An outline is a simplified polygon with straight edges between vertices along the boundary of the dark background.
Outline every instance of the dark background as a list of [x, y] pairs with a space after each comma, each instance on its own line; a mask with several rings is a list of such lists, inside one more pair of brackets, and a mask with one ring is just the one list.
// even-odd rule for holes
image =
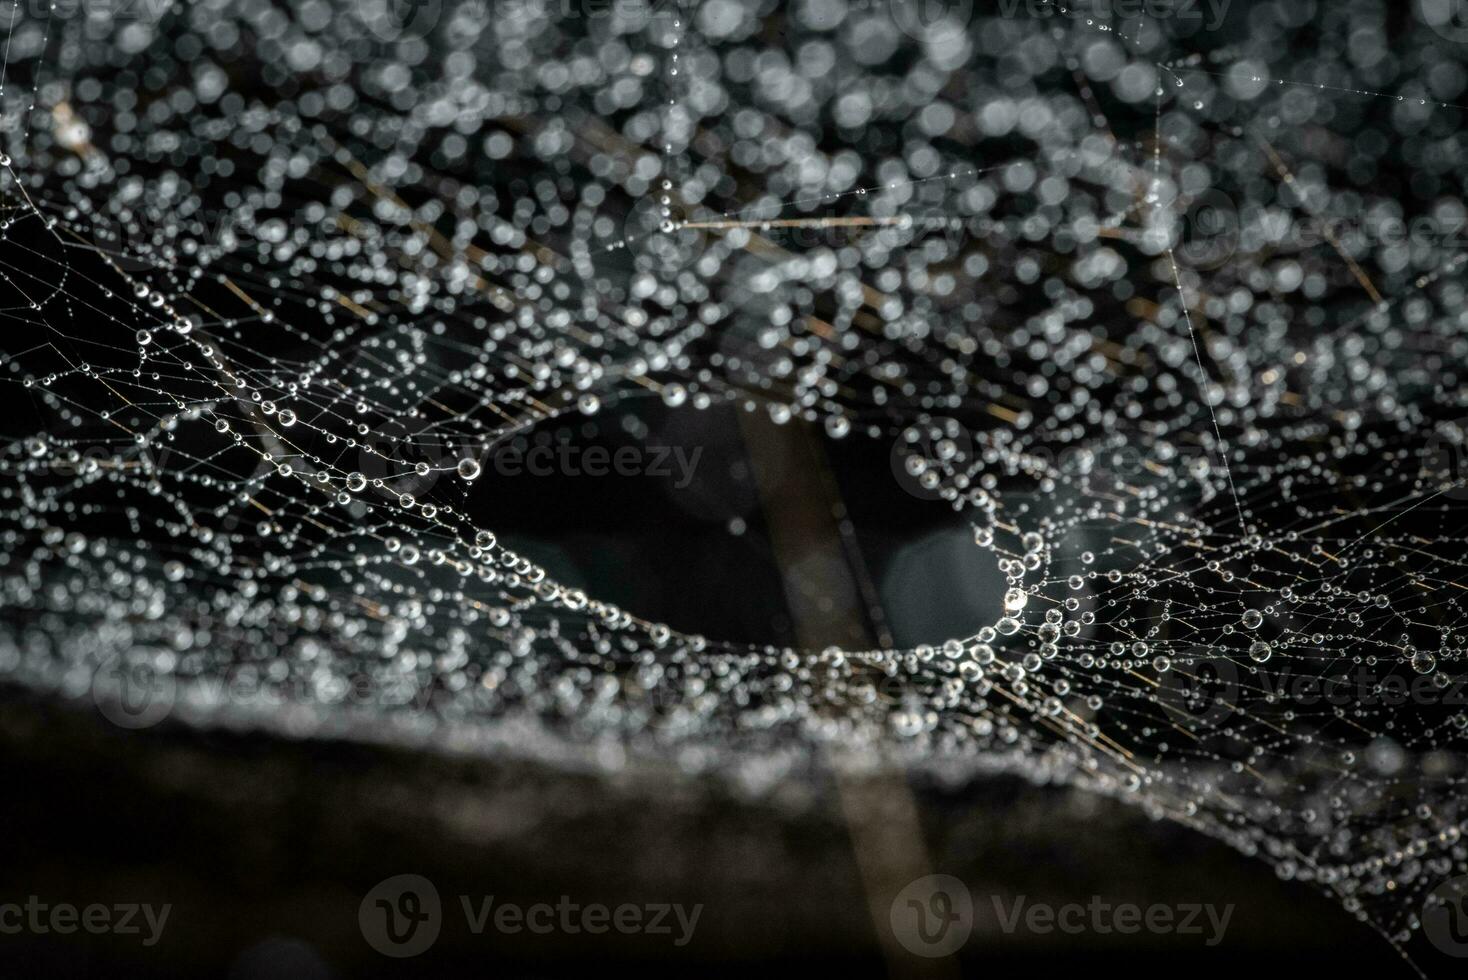
[[[147, 950], [130, 937], [0, 936], [0, 968], [6, 976], [328, 977], [379, 976], [549, 977], [612, 974], [933, 976], [1013, 971], [1210, 976], [1348, 971], [1408, 977], [1413, 972], [1387, 942], [1308, 886], [1278, 880], [1265, 863], [1111, 801], [1000, 777], [959, 788], [913, 785], [932, 868], [964, 879], [982, 910], [990, 893], [1083, 904], [1095, 893], [1110, 901], [1235, 903], [1226, 938], [1216, 949], [1179, 936], [1008, 936], [980, 927], [955, 965], [888, 959], [877, 936], [846, 823], [825, 779], [760, 796], [655, 768], [607, 778], [516, 759], [463, 759], [404, 749], [193, 730], [169, 723], [143, 733], [117, 730], [90, 708], [8, 689], [0, 703], [0, 901], [173, 903], [161, 943]], [[732, 409], [671, 413], [651, 403], [628, 403], [592, 422], [576, 421], [550, 433], [582, 446], [644, 442], [704, 447], [693, 486], [676, 492], [656, 477], [486, 480], [476, 486], [475, 512], [491, 513], [504, 542], [567, 581], [653, 620], [727, 640], [790, 645], [800, 641], [765, 515], [781, 498], [779, 472], [761, 486], [744, 444], [762, 423], [741, 427]], [[854, 539], [878, 599], [855, 627], [905, 645], [964, 634], [991, 620], [994, 575], [945, 506], [914, 498], [889, 474], [891, 444], [852, 438], [819, 444], [854, 525]], [[536, 901], [705, 903], [694, 941], [681, 950], [656, 937], [468, 935], [455, 915], [458, 894]], [[430, 953], [402, 962], [382, 958], [362, 940], [356, 913], [363, 895], [381, 879], [410, 871], [430, 878], [445, 898], [447, 925]], [[7, 385], [5, 434], [36, 432], [54, 419]], [[630, 440], [617, 428], [628, 415], [642, 420], [650, 435]], [[1414, 947], [1421, 964], [1436, 973], [1454, 967]], [[1406, 166], [1377, 178], [1388, 189], [1405, 182]]]
[[[158, 946], [142, 949], [138, 937], [0, 937], [0, 967], [7, 976], [448, 977], [567, 977], [594, 974], [940, 976], [1009, 970], [1224, 977], [1252, 970], [1268, 977], [1301, 969], [1409, 976], [1412, 972], [1385, 941], [1307, 886], [1279, 881], [1267, 867], [1175, 825], [1153, 822], [1111, 801], [1001, 778], [958, 789], [917, 786], [923, 828], [935, 869], [962, 878], [974, 894], [978, 926], [958, 962], [885, 959], [870, 920], [849, 834], [830, 800], [781, 804], [781, 793], [757, 802], [717, 786], [649, 771], [602, 779], [506, 761], [448, 759], [412, 752], [173, 730], [123, 733], [92, 713], [12, 698], [0, 718], [5, 785], [0, 896], [13, 901], [33, 893], [50, 902], [170, 902], [174, 906]], [[456, 904], [458, 894], [529, 903], [540, 901], [705, 903], [692, 942], [677, 950], [669, 937], [469, 934]], [[1235, 903], [1224, 941], [1208, 949], [1200, 936], [1007, 936], [994, 929], [989, 895], [1053, 902]], [[445, 926], [432, 950], [417, 958], [391, 961], [369, 948], [358, 929], [358, 904], [379, 879], [411, 871], [433, 880], [444, 902]]]

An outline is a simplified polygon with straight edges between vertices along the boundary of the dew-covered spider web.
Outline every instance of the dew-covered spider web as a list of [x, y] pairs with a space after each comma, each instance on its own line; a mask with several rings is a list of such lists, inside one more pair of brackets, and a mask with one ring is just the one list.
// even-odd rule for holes
[[[832, 0], [576, 5], [549, 1], [139, 2], [127, 18], [83, 5], [6, 3], [0, 298], [5, 457], [0, 462], [0, 673], [14, 685], [104, 701], [120, 673], [141, 669], [166, 690], [174, 720], [555, 757], [603, 767], [652, 754], [688, 770], [788, 776], [830, 746], [874, 764], [965, 778], [997, 769], [1108, 793], [1208, 834], [1326, 891], [1399, 944], [1412, 938], [1431, 890], [1466, 870], [1468, 525], [1463, 126], [1468, 50], [1450, 28], [1378, 2], [1250, 5], [1230, 34], [1173, 22], [989, 14], [911, 21], [903, 7]], [[498, 518], [475, 504], [492, 447], [562, 420], [598, 417], [653, 398], [679, 414], [731, 405], [822, 436], [896, 447], [873, 480], [899, 480], [962, 523], [1005, 581], [1000, 618], [973, 633], [910, 649], [786, 649], [686, 634], [568, 585], [497, 541]], [[222, 678], [282, 694], [242, 699], [221, 691]]]

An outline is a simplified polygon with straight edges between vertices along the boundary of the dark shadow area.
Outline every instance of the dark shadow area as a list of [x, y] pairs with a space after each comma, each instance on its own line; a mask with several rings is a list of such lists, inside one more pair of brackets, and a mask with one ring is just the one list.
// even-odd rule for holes
[[[124, 734], [90, 712], [45, 705], [11, 695], [0, 722], [0, 771], [10, 789], [0, 807], [9, 842], [0, 872], [0, 900], [24, 902], [32, 894], [49, 903], [167, 903], [173, 906], [157, 944], [144, 949], [140, 936], [0, 936], [0, 967], [7, 976], [108, 977], [568, 977], [599, 973], [689, 976], [932, 975], [929, 962], [884, 960], [844, 824], [822, 788], [800, 805], [781, 795], [753, 800], [714, 784], [647, 770], [607, 779], [506, 760], [457, 759], [337, 743], [311, 743], [170, 729]], [[974, 896], [977, 924], [960, 957], [963, 975], [1001, 970], [1095, 971], [1223, 977], [1305, 963], [1315, 970], [1408, 976], [1407, 968], [1388, 944], [1310, 888], [1279, 881], [1266, 866], [1179, 827], [1151, 822], [1115, 802], [1001, 778], [954, 790], [916, 786], [923, 832], [936, 870], [962, 878]], [[1224, 939], [1210, 948], [1202, 935], [1006, 935], [993, 911], [995, 898], [1008, 909], [1021, 894], [1030, 901], [1234, 904]], [[702, 903], [691, 941], [678, 948], [670, 936], [474, 934], [460, 904], [492, 896], [502, 903]], [[397, 961], [377, 954], [363, 939], [358, 908], [374, 884], [408, 872], [434, 883], [442, 902], [442, 930], [425, 954]]]

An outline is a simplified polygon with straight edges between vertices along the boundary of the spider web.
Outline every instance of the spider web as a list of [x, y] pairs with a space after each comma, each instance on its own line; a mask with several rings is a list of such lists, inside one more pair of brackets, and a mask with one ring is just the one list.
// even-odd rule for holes
[[[1390, 70], [1351, 31], [1374, 16], [1361, 4], [1311, 26], [1276, 20], [1251, 43], [1210, 48], [1159, 23], [984, 17], [895, 31], [892, 9], [816, 1], [773, 13], [722, 0], [691, 8], [626, 5], [590, 17], [543, 5], [210, 2], [140, 6], [135, 18], [11, 8], [7, 36], [0, 306], [9, 415], [0, 478], [0, 672], [14, 682], [116, 707], [137, 675], [179, 720], [519, 754], [612, 768], [640, 755], [771, 784], [833, 748], [876, 764], [965, 778], [1001, 769], [1110, 794], [1214, 836], [1328, 892], [1399, 945], [1412, 939], [1438, 885], [1468, 871], [1464, 832], [1465, 357], [1459, 160], [1463, 50], [1419, 25]], [[567, 585], [496, 540], [496, 518], [473, 503], [490, 452], [518, 435], [654, 397], [676, 413], [727, 405], [893, 447], [893, 478], [968, 524], [1006, 582], [1002, 617], [973, 634], [910, 649], [780, 649], [685, 634]], [[1424, 216], [1433, 235], [1393, 235], [1393, 225]]]

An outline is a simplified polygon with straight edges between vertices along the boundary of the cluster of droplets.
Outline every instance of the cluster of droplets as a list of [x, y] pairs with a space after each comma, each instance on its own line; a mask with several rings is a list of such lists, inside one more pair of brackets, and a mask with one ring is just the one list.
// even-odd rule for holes
[[[0, 457], [0, 675], [106, 704], [117, 665], [162, 677], [177, 719], [589, 758], [603, 765], [676, 747], [681, 768], [759, 770], [762, 785], [829, 749], [951, 774], [1003, 768], [1115, 794], [1270, 861], [1283, 876], [1317, 883], [1401, 943], [1418, 924], [1421, 895], [1465, 866], [1468, 614], [1462, 461], [1468, 454], [1468, 317], [1452, 238], [1467, 216], [1454, 184], [1462, 54], [1430, 45], [1403, 59], [1370, 58], [1367, 4], [1346, 4], [1298, 63], [1298, 84], [1268, 74], [1301, 25], [1261, 12], [1252, 49], [1186, 53], [1152, 28], [981, 17], [962, 30], [904, 37], [884, 5], [804, 4], [774, 32], [739, 5], [611, 5], [605, 17], [567, 18], [533, 4], [446, 3], [432, 23], [396, 23], [389, 4], [310, 4], [295, 13], [216, 0], [155, 23], [61, 31], [55, 45], [21, 43], [10, 70], [59, 76], [0, 165], [0, 302], [12, 316], [0, 380], [16, 401]], [[798, 650], [690, 636], [566, 584], [501, 542], [475, 503], [493, 447], [557, 424], [601, 420], [645, 396], [678, 413], [725, 406], [892, 448], [889, 479], [965, 523], [1002, 578], [990, 625], [914, 648]], [[1440, 238], [1396, 240], [1382, 230], [1405, 215], [1430, 216]], [[1347, 131], [1331, 165], [1310, 133]]]

